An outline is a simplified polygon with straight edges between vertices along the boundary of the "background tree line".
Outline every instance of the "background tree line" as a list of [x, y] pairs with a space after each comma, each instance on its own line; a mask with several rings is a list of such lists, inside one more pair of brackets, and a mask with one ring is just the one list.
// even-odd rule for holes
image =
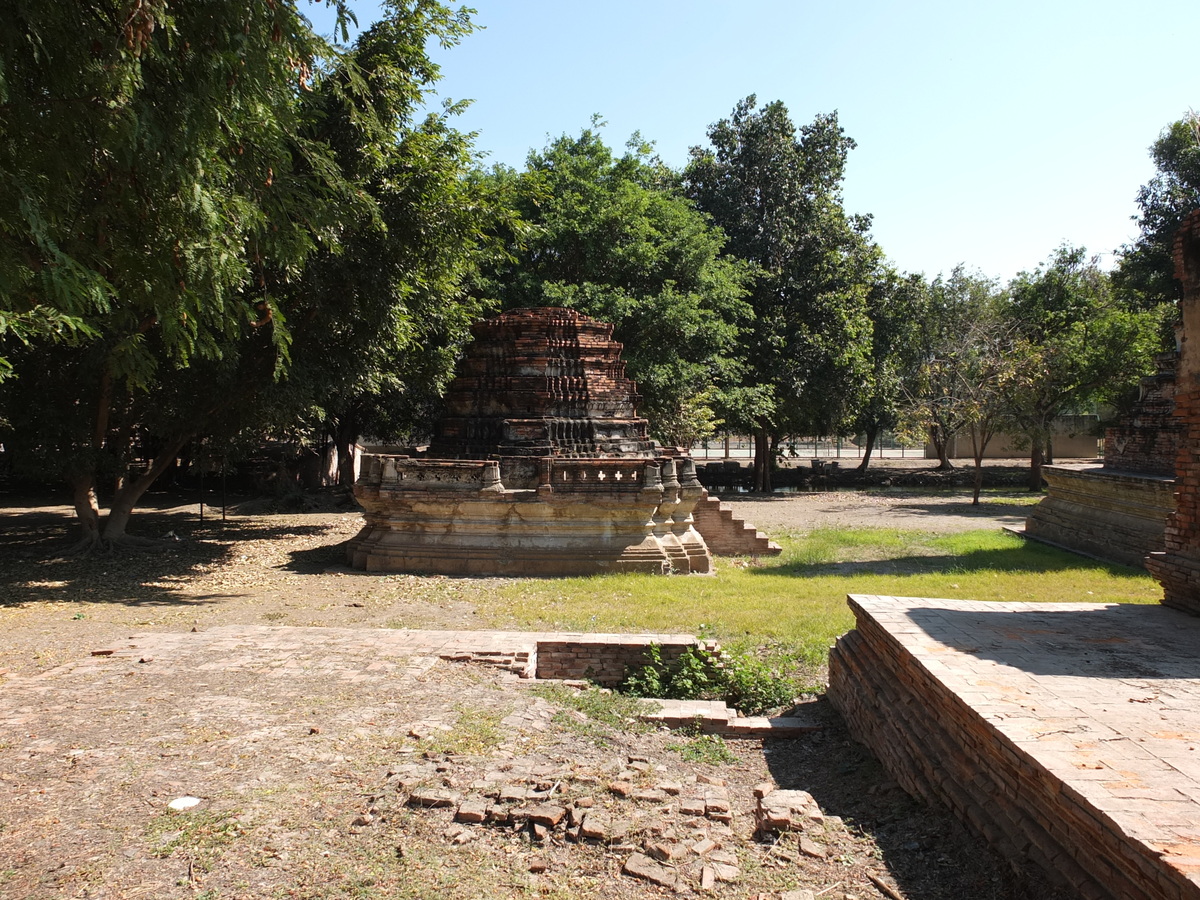
[[1169, 126], [1152, 150], [1160, 174], [1138, 194], [1142, 234], [1109, 275], [1081, 248], [1065, 246], [1003, 286], [963, 266], [935, 278], [898, 271], [870, 235], [870, 217], [845, 210], [841, 187], [852, 142], [831, 112], [797, 127], [782, 103], [746, 98], [712, 127], [681, 170], [665, 165], [639, 134], [619, 154], [605, 143], [600, 122], [530, 153], [524, 168], [481, 168], [470, 137], [454, 128], [454, 107], [424, 113], [440, 74], [423, 49], [429, 39], [452, 45], [472, 29], [469, 13], [429, 0], [397, 0], [347, 48], [316, 36], [295, 0], [203, 5], [115, 0], [16, 1], [0, 40], [0, 440], [15, 469], [61, 475], [71, 486], [86, 546], [120, 541], [140, 496], [189, 444], [203, 436], [232, 448], [280, 435], [338, 446], [344, 462], [359, 435], [407, 439], [423, 435], [474, 319], [509, 307], [566, 305], [613, 323], [657, 438], [686, 446], [722, 428], [755, 435], [755, 488], [769, 491], [773, 459], [789, 435], [864, 435], [864, 470], [880, 432], [905, 427], [927, 433], [942, 453], [956, 434], [970, 434], [978, 457], [1000, 427], [1027, 436], [1035, 485], [1055, 415], [1126, 400], [1164, 335], [1175, 291], [1168, 254], [1174, 225], [1200, 201], [1200, 142], [1188, 119]]

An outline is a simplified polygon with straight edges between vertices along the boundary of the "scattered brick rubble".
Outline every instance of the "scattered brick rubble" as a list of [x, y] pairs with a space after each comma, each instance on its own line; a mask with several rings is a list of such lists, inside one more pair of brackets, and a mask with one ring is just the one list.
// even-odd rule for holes
[[[645, 757], [629, 756], [611, 760], [604, 778], [571, 766], [542, 765], [527, 769], [502, 763], [474, 778], [465, 763], [430, 754], [428, 758], [395, 767], [387, 774], [400, 802], [412, 810], [450, 820], [441, 833], [448, 844], [461, 847], [486, 833], [539, 846], [599, 846], [618, 856], [622, 875], [683, 893], [716, 890], [719, 885], [739, 882], [746, 857], [758, 865], [803, 865], [805, 860], [825, 861], [830, 843], [846, 831], [839, 817], [825, 816], [809, 793], [760, 783], [750, 796], [735, 795], [723, 777], [676, 772]], [[547, 856], [531, 856], [530, 873], [538, 874], [553, 866]], [[804, 890], [762, 897], [804, 898]]]

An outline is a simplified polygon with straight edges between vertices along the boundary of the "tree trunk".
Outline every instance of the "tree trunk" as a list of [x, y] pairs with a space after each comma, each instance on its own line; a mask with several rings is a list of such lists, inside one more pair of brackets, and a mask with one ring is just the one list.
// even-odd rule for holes
[[982, 465], [986, 447], [992, 436], [992, 429], [987, 426], [981, 426], [977, 429], [973, 426], [971, 430], [972, 444], [975, 468], [973, 476], [973, 488], [972, 505], [979, 505], [982, 485]]
[[80, 541], [80, 547], [94, 546], [99, 542], [101, 531], [99, 506], [94, 487], [94, 477], [92, 473], [78, 473], [69, 477], [73, 494], [73, 502], [78, 521], [82, 530]]
[[126, 530], [128, 522], [139, 499], [154, 482], [173, 462], [182, 448], [193, 435], [188, 434], [174, 438], [162, 447], [147, 471], [135, 480], [128, 482], [114, 497], [104, 524], [103, 538], [106, 543], [118, 543], [127, 540]]
[[864, 473], [868, 470], [869, 463], [880, 428], [876, 425], [865, 429], [866, 444], [864, 450], [863, 458], [857, 468], [858, 473]]
[[1031, 442], [1031, 452], [1028, 488], [1031, 491], [1040, 491], [1042, 486], [1042, 467], [1044, 463], [1044, 444], [1040, 436], [1034, 436]]
[[772, 491], [770, 472], [770, 446], [768, 429], [760, 424], [754, 435], [754, 476], [753, 491], [758, 492], [764, 492], [768, 493]]
[[339, 487], [352, 488], [355, 481], [354, 471], [355, 449], [357, 443], [358, 431], [354, 417], [346, 417], [339, 420], [334, 431], [334, 443], [338, 458], [338, 469], [337, 482]]
[[953, 466], [949, 459], [949, 450], [950, 436], [938, 424], [930, 427], [930, 439], [938, 456], [939, 463], [935, 470], [942, 471], [951, 470]]

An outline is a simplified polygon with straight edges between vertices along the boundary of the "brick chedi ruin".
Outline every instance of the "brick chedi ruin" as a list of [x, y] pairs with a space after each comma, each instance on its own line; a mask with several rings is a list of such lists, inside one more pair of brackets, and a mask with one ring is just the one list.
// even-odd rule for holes
[[1195, 211], [1185, 219], [1176, 236], [1174, 251], [1176, 275], [1184, 287], [1181, 303], [1182, 337], [1175, 393], [1175, 416], [1179, 431], [1175, 470], [1175, 509], [1167, 520], [1164, 551], [1151, 553], [1145, 565], [1164, 588], [1163, 604], [1200, 615], [1200, 211]]
[[350, 564], [371, 571], [404, 571], [462, 575], [575, 575], [607, 572], [708, 573], [712, 557], [691, 516], [703, 493], [692, 461], [649, 440], [646, 419], [638, 417], [635, 385], [626, 377], [619, 343], [612, 340], [612, 326], [564, 308], [516, 309], [473, 326], [474, 338], [446, 395], [445, 410], [428, 451], [417, 456], [365, 455], [354, 493], [365, 509], [365, 528], [347, 544]]

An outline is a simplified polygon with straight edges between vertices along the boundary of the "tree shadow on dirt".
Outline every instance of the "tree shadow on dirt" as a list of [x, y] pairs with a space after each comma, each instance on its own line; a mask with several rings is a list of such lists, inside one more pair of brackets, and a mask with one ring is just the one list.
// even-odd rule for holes
[[363, 575], [368, 574], [365, 570], [352, 570], [348, 564], [343, 540], [316, 547], [290, 551], [289, 560], [283, 567], [287, 571], [303, 575], [312, 575], [325, 573], [331, 568]]
[[993, 520], [997, 518], [1010, 518], [1017, 523], [1023, 523], [1029, 512], [1035, 504], [993, 503], [984, 499], [977, 505], [972, 504], [969, 498], [958, 500], [932, 502], [926, 494], [890, 504], [891, 511], [916, 516], [950, 516]]
[[910, 797], [887, 773], [867, 748], [851, 739], [840, 715], [825, 698], [804, 706], [825, 725], [823, 730], [800, 738], [763, 740], [763, 752], [770, 772], [779, 788], [803, 790], [811, 794], [827, 816], [840, 816], [849, 826], [871, 835], [902, 896], [935, 900], [961, 900], [970, 896], [995, 900], [1076, 900], [1075, 895], [1052, 888], [1036, 871], [1019, 871], [953, 818], [947, 810]]
[[800, 577], [918, 574], [969, 574], [981, 572], [1002, 572], [1014, 574], [1045, 573], [1070, 570], [1089, 569], [1106, 572], [1115, 577], [1131, 577], [1143, 574], [1142, 570], [1113, 563], [1107, 563], [1042, 544], [1030, 542], [1011, 548], [976, 550], [967, 552], [901, 556], [878, 560], [808, 563], [801, 560], [787, 560], [765, 563], [746, 570], [754, 575], [788, 575]]
[[[196, 512], [165, 506], [140, 510], [131, 523], [130, 533], [160, 541], [149, 548], [126, 548], [83, 555], [67, 554], [78, 531], [71, 510], [57, 507], [6, 508], [0, 519], [0, 606], [18, 606], [27, 602], [111, 602], [131, 606], [192, 606], [215, 603], [245, 595], [240, 591], [204, 590], [206, 576], [217, 574], [225, 563], [244, 551], [249, 543], [326, 533], [328, 524], [278, 524], [251, 518], [232, 518], [222, 523], [218, 515], [201, 523]], [[201, 591], [183, 592], [188, 583]]]

